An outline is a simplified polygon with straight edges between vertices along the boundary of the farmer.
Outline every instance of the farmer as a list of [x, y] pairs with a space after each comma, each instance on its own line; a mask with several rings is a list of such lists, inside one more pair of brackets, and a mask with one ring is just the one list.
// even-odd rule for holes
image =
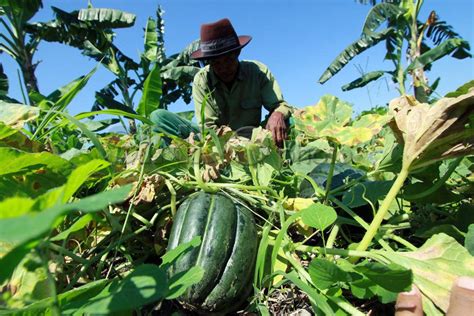
[[[271, 132], [277, 145], [281, 146], [287, 135], [287, 120], [293, 110], [284, 100], [279, 86], [269, 69], [262, 63], [255, 61], [239, 61], [238, 57], [242, 48], [250, 42], [251, 36], [237, 36], [236, 32], [228, 19], [223, 19], [216, 22], [202, 25], [200, 36], [200, 48], [191, 54], [191, 58], [198, 60], [206, 64], [194, 77], [193, 88], [193, 97], [198, 124], [201, 124], [201, 109], [204, 104], [204, 125], [209, 128], [216, 128], [223, 125], [227, 125], [242, 136], [251, 137], [252, 128], [260, 126], [263, 105], [269, 112], [269, 116], [265, 127]], [[187, 137], [191, 131], [198, 132], [198, 127], [177, 117], [174, 113], [162, 110], [153, 112], [151, 118], [161, 130], [168, 132], [179, 126], [178, 136]]]

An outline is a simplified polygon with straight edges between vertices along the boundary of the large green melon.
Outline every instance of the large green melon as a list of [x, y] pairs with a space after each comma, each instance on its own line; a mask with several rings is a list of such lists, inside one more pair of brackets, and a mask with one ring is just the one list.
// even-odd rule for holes
[[236, 204], [229, 198], [221, 194], [211, 194], [200, 192], [192, 195], [183, 202], [177, 211], [172, 228], [168, 246], [168, 250], [174, 249], [180, 244], [187, 242], [197, 236], [201, 236], [202, 240], [201, 245], [182, 255], [170, 269], [170, 277], [196, 266], [201, 266], [205, 272], [200, 282], [188, 288], [179, 300], [186, 305], [201, 312], [227, 312], [237, 309], [242, 302], [247, 298], [251, 288], [251, 282], [253, 277], [255, 260], [258, 244], [258, 239], [253, 215], [246, 209]]

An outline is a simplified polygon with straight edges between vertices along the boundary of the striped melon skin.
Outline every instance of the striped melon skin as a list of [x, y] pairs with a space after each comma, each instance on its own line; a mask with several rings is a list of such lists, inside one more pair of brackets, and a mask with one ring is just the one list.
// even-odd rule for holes
[[258, 245], [258, 239], [253, 215], [246, 209], [234, 204], [232, 200], [221, 194], [209, 194], [202, 191], [192, 195], [181, 204], [174, 219], [168, 246], [169, 251], [175, 248], [180, 244], [187, 242], [197, 236], [201, 236], [202, 241], [200, 246], [192, 249], [180, 257], [170, 269], [170, 277], [183, 272], [194, 266], [199, 266], [203, 268], [204, 274], [200, 282], [190, 287], [178, 300], [200, 311], [208, 311], [212, 312], [227, 311], [238, 308], [240, 303], [245, 299], [251, 287], [251, 282], [253, 275], [255, 258]]

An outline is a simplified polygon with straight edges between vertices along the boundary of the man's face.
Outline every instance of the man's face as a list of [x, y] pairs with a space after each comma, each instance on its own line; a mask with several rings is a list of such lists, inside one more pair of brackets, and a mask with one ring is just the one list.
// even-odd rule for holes
[[238, 64], [239, 66], [238, 60], [239, 52], [232, 52], [209, 60], [209, 64], [211, 68], [220, 80], [226, 83], [230, 83], [234, 80], [238, 70]]

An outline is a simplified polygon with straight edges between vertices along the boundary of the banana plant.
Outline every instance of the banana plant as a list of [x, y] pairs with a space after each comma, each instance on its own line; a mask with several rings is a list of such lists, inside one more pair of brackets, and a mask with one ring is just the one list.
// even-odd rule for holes
[[[28, 26], [28, 22], [43, 6], [41, 0], [2, 0], [0, 3], [0, 23], [5, 30], [0, 35], [0, 52], [4, 52], [14, 59], [18, 65], [28, 94], [33, 91], [39, 92], [38, 81], [35, 72], [38, 63], [33, 62], [35, 52], [39, 44], [39, 39], [28, 35], [25, 30]], [[31, 102], [23, 92], [24, 103]]]
[[[425, 22], [419, 21], [420, 11], [425, 0], [397, 0], [388, 2], [371, 0], [369, 2], [373, 5], [366, 18], [360, 38], [348, 46], [340, 53], [319, 78], [319, 82], [323, 84], [343, 68], [356, 56], [368, 49], [380, 43], [385, 42], [387, 52], [384, 58], [393, 62], [394, 70], [380, 70], [367, 73], [341, 88], [345, 91], [362, 87], [373, 81], [378, 79], [387, 74], [391, 77], [392, 81], [398, 84], [398, 90], [401, 95], [405, 94], [407, 77], [411, 75], [415, 97], [421, 102], [426, 102], [439, 83], [439, 78], [429, 85], [425, 72], [431, 68], [432, 63], [441, 58], [450, 55], [455, 58], [460, 59], [471, 57], [469, 43], [460, 37], [446, 22], [439, 20], [437, 13], [432, 11]], [[403, 66], [403, 60], [409, 60], [408, 66]], [[434, 46], [430, 48], [429, 43], [430, 41]], [[368, 1], [358, 1], [366, 4]], [[404, 54], [404, 47], [408, 48]], [[380, 27], [385, 24], [385, 28]]]
[[[191, 83], [194, 75], [198, 70], [198, 64], [189, 58], [190, 53], [197, 48], [197, 42], [193, 42], [181, 53], [166, 57], [164, 45], [164, 29], [163, 10], [158, 6], [155, 19], [150, 17], [146, 23], [144, 38], [144, 50], [136, 61], [126, 55], [113, 43], [114, 35], [111, 28], [128, 27], [134, 25], [135, 15], [117, 10], [92, 8], [89, 4], [88, 9], [83, 9], [69, 13], [53, 7], [56, 19], [46, 23], [37, 23], [29, 29], [40, 38], [54, 42], [59, 42], [80, 49], [83, 54], [96, 60], [114, 74], [115, 78], [103, 88], [96, 92], [95, 100], [91, 110], [113, 109], [148, 116], [155, 109], [167, 107], [181, 97], [188, 104], [191, 100]], [[136, 131], [135, 123], [130, 119], [129, 124], [131, 134]], [[136, 102], [138, 92], [142, 93], [141, 99]]]

